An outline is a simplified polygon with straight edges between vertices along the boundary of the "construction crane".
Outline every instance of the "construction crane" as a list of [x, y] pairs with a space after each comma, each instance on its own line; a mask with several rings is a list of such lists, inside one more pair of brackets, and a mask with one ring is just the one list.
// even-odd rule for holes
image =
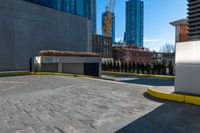
[[102, 29], [103, 31], [103, 35], [108, 36], [112, 36], [112, 32], [113, 18], [115, 4], [115, 0], [108, 0], [107, 4], [108, 3], [106, 7], [106, 11], [104, 16], [103, 17], [103, 25]]
[[108, 8], [107, 8], [109, 12], [113, 12], [114, 10], [115, 4], [115, 0], [108, 0], [108, 5], [107, 3], [108, 7], [107, 5]]

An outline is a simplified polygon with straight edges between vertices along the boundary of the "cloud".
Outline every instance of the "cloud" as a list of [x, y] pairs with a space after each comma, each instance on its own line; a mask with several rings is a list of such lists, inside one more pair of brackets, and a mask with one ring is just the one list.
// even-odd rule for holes
[[174, 41], [172, 39], [168, 39], [156, 38], [149, 38], [145, 37], [144, 40], [144, 47], [149, 48], [151, 50], [159, 51], [161, 47], [165, 45], [166, 44], [174, 44]]

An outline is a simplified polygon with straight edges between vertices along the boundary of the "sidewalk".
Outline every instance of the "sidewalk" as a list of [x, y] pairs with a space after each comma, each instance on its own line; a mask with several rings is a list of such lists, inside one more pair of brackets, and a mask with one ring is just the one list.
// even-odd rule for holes
[[167, 93], [174, 93], [175, 91], [175, 87], [173, 86], [156, 86], [158, 87], [153, 87], [153, 89], [159, 91]]

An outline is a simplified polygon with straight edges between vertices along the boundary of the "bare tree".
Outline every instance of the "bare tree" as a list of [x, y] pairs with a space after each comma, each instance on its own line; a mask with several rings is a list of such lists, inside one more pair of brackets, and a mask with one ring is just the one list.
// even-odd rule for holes
[[170, 53], [174, 53], [175, 51], [175, 45], [171, 44], [166, 44], [160, 48], [160, 52]]

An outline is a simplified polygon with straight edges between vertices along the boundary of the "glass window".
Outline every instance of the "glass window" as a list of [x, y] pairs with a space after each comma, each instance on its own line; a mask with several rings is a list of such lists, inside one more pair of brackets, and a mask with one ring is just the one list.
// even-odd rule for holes
[[75, 14], [80, 16], [87, 17], [89, 19], [91, 19], [91, 0], [24, 0], [30, 2], [31, 2], [45, 6], [60, 10], [65, 11], [65, 12]]
[[84, 0], [78, 0], [77, 2], [76, 9], [77, 15], [84, 16]]

